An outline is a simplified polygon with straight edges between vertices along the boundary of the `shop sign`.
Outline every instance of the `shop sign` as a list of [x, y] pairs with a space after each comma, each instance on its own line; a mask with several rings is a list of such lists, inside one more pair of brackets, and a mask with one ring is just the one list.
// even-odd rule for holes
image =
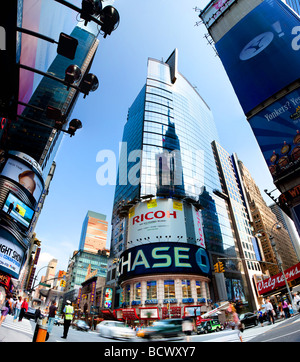
[[[277, 289], [279, 287], [285, 286], [285, 282], [284, 277], [282, 273], [280, 273], [267, 279], [261, 281], [256, 284], [258, 292], [261, 295]], [[287, 280], [287, 282], [289, 282], [296, 279], [300, 277], [300, 263], [299, 263], [284, 271], [285, 276]]]

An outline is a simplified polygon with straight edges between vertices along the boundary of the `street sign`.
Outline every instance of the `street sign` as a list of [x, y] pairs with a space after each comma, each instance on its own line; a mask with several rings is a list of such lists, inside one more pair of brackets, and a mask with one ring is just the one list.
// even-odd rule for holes
[[39, 285], [46, 287], [49, 287], [50, 289], [51, 286], [52, 285], [40, 282]]

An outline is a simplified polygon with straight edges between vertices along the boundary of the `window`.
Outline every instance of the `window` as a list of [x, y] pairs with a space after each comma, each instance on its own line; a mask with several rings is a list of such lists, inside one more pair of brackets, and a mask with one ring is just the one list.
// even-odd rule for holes
[[136, 283], [135, 286], [135, 300], [141, 300], [141, 283]]
[[192, 296], [190, 281], [191, 280], [182, 280], [182, 292], [183, 298], [191, 298]]
[[156, 281], [148, 281], [147, 284], [147, 299], [157, 299], [157, 294]]
[[201, 298], [202, 297], [201, 294], [201, 283], [200, 281], [196, 281], [196, 288], [197, 298]]
[[125, 288], [125, 303], [128, 303], [129, 305], [130, 301], [130, 285], [127, 285]]
[[174, 280], [165, 280], [164, 283], [164, 298], [167, 299], [171, 298], [175, 298], [175, 287]]

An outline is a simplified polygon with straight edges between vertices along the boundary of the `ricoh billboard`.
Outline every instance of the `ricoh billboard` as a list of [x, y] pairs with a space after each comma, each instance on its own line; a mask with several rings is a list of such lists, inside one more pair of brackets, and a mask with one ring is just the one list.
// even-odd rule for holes
[[265, 0], [246, 15], [225, 34], [215, 45], [221, 60], [244, 112], [247, 115], [252, 110], [263, 102], [295, 81], [300, 78], [300, 69], [299, 65], [300, 49], [300, 20], [299, 16], [279, 0]]
[[153, 199], [146, 202], [142, 202], [130, 209], [128, 220], [128, 241], [134, 244], [135, 242], [147, 240], [148, 241], [173, 241], [186, 240], [186, 229], [183, 202], [178, 201], [171, 199]]
[[210, 275], [211, 270], [210, 269], [209, 257], [205, 249], [193, 244], [177, 242], [154, 242], [127, 249], [121, 254], [118, 267], [119, 273], [119, 281], [121, 282], [127, 279], [142, 275], [174, 273], [195, 274], [206, 276]]

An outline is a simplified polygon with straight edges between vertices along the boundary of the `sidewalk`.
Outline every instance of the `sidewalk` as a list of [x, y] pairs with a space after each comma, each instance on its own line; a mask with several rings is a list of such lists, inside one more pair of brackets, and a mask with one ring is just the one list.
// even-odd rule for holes
[[0, 342], [32, 342], [34, 331], [30, 322], [30, 321], [24, 318], [21, 322], [15, 321], [17, 322], [13, 322], [13, 316], [9, 315], [8, 314], [5, 320], [0, 327]]

